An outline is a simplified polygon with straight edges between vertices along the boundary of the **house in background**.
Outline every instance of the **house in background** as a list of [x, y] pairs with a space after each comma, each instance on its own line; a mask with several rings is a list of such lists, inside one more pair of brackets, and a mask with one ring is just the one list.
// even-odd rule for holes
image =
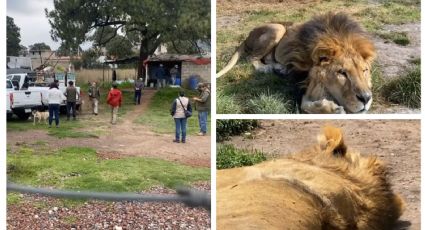
[[145, 62], [146, 70], [146, 75], [145, 84], [150, 87], [156, 84], [155, 72], [161, 63], [166, 71], [166, 75], [170, 75], [169, 73], [170, 69], [177, 65], [179, 70], [180, 80], [177, 81], [183, 86], [188, 89], [190, 84], [189, 82], [191, 78], [196, 78], [196, 82], [211, 82], [211, 56], [205, 56], [201, 57], [197, 55], [185, 55], [175, 54], [161, 53], [163, 54], [154, 55], [150, 56]]

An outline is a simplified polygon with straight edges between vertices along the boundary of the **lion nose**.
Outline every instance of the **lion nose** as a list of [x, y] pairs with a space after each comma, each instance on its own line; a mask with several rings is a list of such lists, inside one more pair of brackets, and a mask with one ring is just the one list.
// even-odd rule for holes
[[359, 101], [360, 100], [363, 104], [367, 104], [370, 101], [371, 97], [371, 93], [370, 93], [366, 92], [368, 93], [363, 93], [359, 95], [356, 95]]

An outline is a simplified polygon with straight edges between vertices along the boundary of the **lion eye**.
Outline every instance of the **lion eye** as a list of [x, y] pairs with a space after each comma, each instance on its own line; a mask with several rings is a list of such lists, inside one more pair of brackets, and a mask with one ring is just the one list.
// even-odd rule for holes
[[337, 72], [345, 77], [348, 77], [347, 72], [344, 70], [342, 69]]

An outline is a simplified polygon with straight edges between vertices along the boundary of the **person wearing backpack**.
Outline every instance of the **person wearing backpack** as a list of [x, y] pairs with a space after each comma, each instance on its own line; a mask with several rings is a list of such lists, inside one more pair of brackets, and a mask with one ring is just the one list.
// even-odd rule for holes
[[181, 143], [186, 143], [186, 134], [187, 118], [191, 117], [192, 112], [192, 108], [190, 103], [189, 98], [185, 97], [185, 95], [184, 91], [180, 91], [179, 94], [179, 98], [175, 99], [172, 105], [171, 111], [171, 115], [173, 116], [175, 123], [175, 139], [172, 141], [175, 143], [180, 143], [180, 132], [181, 134]]

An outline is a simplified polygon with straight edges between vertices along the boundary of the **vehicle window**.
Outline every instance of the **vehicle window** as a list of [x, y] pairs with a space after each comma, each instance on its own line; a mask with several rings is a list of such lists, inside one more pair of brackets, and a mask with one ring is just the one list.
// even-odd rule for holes
[[11, 82], [10, 81], [6, 81], [6, 83], [7, 89], [12, 88], [13, 88], [13, 86]]
[[16, 81], [19, 82], [21, 77], [20, 75], [15, 75], [12, 77], [12, 81]]

